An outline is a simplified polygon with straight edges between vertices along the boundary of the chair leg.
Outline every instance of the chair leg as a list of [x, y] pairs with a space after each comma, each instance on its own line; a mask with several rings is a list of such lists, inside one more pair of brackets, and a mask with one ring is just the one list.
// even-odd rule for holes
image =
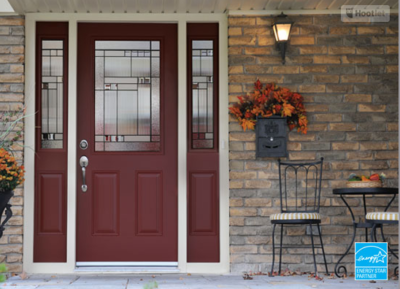
[[273, 253], [272, 251], [273, 254], [272, 265], [270, 276], [270, 277], [274, 277], [273, 274], [274, 265], [275, 261], [275, 241], [274, 236], [276, 225], [277, 224], [273, 224], [272, 241], [273, 251], [272, 249]]
[[[376, 242], [376, 224], [373, 224], [373, 225], [370, 232], [370, 236], [371, 242]], [[375, 241], [374, 239], [375, 236]]]
[[279, 264], [279, 274], [278, 272], [279, 276], [281, 273], [282, 253], [283, 233], [283, 224], [281, 224], [280, 240], [280, 249]]
[[312, 225], [311, 223], [309, 224], [310, 228], [311, 235], [312, 249], [313, 255], [314, 265], [315, 273], [316, 277], [318, 275], [317, 272], [317, 268], [316, 259], [315, 252], [314, 243], [312, 229]]
[[326, 258], [325, 254], [324, 249], [322, 238], [321, 229], [320, 231], [320, 226], [318, 223], [317, 225], [320, 241], [321, 247], [323, 255], [325, 265], [326, 273], [327, 274], [329, 274], [327, 265]]
[[[394, 253], [394, 250], [390, 248], [389, 244], [387, 241], [388, 245], [388, 249], [398, 260], [398, 255]], [[381, 235], [384, 242], [386, 242], [386, 240], [383, 233], [383, 223], [380, 228], [381, 230]]]

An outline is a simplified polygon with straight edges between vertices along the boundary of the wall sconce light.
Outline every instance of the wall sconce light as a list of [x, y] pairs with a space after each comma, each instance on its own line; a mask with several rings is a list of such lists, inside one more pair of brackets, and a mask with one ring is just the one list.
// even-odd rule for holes
[[283, 11], [275, 20], [274, 24], [272, 26], [274, 33], [278, 49], [280, 50], [282, 58], [282, 64], [285, 64], [285, 55], [287, 47], [287, 43], [289, 39], [291, 30], [294, 22], [287, 18], [287, 15], [283, 14]]

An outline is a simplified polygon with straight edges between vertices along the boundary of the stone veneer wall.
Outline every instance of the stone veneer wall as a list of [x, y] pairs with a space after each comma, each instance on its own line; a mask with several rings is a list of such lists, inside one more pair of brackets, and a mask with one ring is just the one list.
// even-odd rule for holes
[[[16, 16], [0, 16], [0, 112], [9, 111], [14, 111], [20, 109], [24, 104], [24, 17]], [[9, 272], [13, 273], [22, 271], [23, 236], [23, 189], [19, 188], [15, 190], [15, 195], [12, 199], [11, 203], [14, 216], [9, 220], [3, 236], [0, 240], [0, 263], [5, 262]], [[22, 142], [18, 145], [13, 146], [15, 151], [14, 155], [21, 161], [23, 160]], [[31, 119], [26, 121], [34, 121], [31, 116]], [[18, 125], [23, 126], [23, 121]]]
[[[258, 77], [263, 83], [273, 82], [301, 93], [304, 97], [309, 120], [309, 131], [306, 136], [293, 131], [289, 135], [289, 160], [301, 161], [325, 158], [321, 206], [323, 239], [331, 273], [340, 254], [344, 253], [352, 235], [351, 218], [342, 201], [332, 195], [332, 189], [345, 186], [345, 180], [350, 173], [367, 174], [384, 172], [388, 177], [387, 186], [398, 186], [398, 16], [392, 16], [390, 23], [341, 23], [340, 15], [290, 16], [295, 21], [286, 58], [286, 64], [282, 65], [271, 28], [272, 18], [263, 16], [229, 17], [229, 83], [230, 103], [237, 102], [236, 96], [252, 91], [254, 83]], [[232, 272], [253, 271], [269, 271], [272, 258], [272, 229], [269, 216], [280, 211], [277, 166], [277, 159], [255, 159], [255, 132], [243, 132], [232, 116], [230, 122], [230, 247]], [[311, 249], [288, 249], [283, 252], [283, 268], [313, 270]], [[284, 229], [284, 243], [289, 244], [310, 244], [310, 237], [305, 227], [297, 226]], [[397, 225], [386, 229], [392, 243], [398, 244]], [[382, 210], [389, 198], [374, 198], [367, 201]], [[360, 198], [354, 198], [349, 202], [354, 206], [361, 205]], [[362, 208], [358, 207], [354, 209], [357, 218], [363, 216]], [[354, 255], [350, 254], [344, 260], [353, 264]], [[317, 260], [322, 273], [322, 257], [319, 253]], [[397, 201], [392, 210], [397, 210]], [[348, 269], [355, 270], [351, 264]]]

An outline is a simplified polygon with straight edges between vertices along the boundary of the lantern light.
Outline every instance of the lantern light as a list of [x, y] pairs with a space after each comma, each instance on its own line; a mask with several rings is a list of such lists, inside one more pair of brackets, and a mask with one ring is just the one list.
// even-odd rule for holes
[[294, 22], [287, 18], [287, 15], [283, 14], [283, 11], [276, 19], [273, 25], [272, 26], [276, 41], [278, 49], [281, 51], [282, 61], [283, 65], [285, 62], [285, 55], [287, 47], [287, 43], [290, 37], [290, 33]]

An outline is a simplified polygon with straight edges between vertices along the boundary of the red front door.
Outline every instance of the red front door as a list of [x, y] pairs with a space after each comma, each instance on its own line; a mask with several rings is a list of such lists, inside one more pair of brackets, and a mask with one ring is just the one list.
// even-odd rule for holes
[[[77, 105], [78, 109], [77, 140], [77, 262], [134, 262], [177, 261], [177, 26], [173, 24], [78, 24], [78, 78]], [[88, 164], [85, 169], [87, 191], [83, 189], [83, 169], [79, 162], [84, 155], [88, 158]], [[87, 149], [84, 143], [80, 144], [82, 140], [87, 140]]]

